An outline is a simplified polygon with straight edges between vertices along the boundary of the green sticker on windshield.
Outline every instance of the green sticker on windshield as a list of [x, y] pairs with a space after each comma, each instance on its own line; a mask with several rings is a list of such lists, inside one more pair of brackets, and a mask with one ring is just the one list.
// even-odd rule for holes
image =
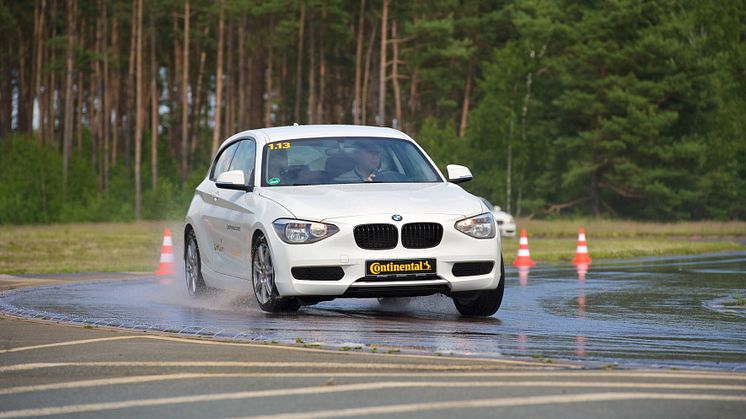
[[270, 185], [276, 185], [280, 183], [280, 178], [274, 177], [272, 178], [270, 178], [267, 183]]

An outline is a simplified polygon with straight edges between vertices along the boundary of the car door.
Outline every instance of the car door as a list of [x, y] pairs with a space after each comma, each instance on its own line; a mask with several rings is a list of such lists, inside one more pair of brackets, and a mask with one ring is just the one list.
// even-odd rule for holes
[[237, 141], [223, 148], [216, 157], [210, 171], [208, 179], [200, 184], [197, 191], [204, 203], [199, 217], [201, 230], [204, 234], [203, 238], [198, 236], [198, 243], [203, 256], [203, 264], [212, 271], [221, 272], [220, 266], [224, 263], [224, 257], [225, 245], [221, 230], [226, 227], [221, 220], [223, 207], [219, 202], [224, 191], [216, 187], [215, 181], [220, 174], [229, 170], [231, 162], [239, 145]]
[[[238, 278], [248, 279], [250, 275], [250, 261], [251, 229], [255, 222], [255, 202], [253, 192], [249, 192], [237, 190], [221, 189], [216, 203], [220, 208], [217, 212], [220, 218], [217, 235], [223, 247], [220, 253], [221, 263], [218, 268], [218, 272]], [[228, 170], [241, 170], [248, 185], [254, 186], [254, 171], [256, 155], [256, 142], [252, 139], [243, 139], [239, 143]]]

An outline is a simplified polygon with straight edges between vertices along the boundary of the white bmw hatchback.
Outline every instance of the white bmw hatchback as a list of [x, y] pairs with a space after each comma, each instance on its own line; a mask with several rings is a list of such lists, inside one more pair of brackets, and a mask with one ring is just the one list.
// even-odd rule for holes
[[504, 287], [504, 271], [499, 234], [490, 208], [457, 185], [473, 178], [466, 166], [449, 165], [447, 181], [417, 142], [402, 132], [390, 128], [327, 125], [323, 126], [292, 126], [245, 131], [228, 138], [218, 150], [206, 178], [198, 185], [186, 217], [184, 254], [187, 289], [192, 296], [202, 293], [208, 286], [253, 292], [261, 309], [269, 312], [296, 311], [300, 306], [343, 297], [376, 298], [420, 296], [441, 293], [450, 296], [462, 315], [490, 316], [501, 306]]

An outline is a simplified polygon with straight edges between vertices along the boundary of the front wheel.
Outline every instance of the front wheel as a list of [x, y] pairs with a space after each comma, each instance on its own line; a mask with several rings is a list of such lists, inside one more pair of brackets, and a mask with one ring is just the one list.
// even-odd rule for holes
[[492, 290], [474, 291], [461, 292], [453, 294], [452, 298], [457, 309], [463, 316], [490, 316], [497, 312], [501, 305], [504, 293], [505, 274], [503, 260], [501, 255], [501, 275], [499, 284], [497, 288]]
[[197, 243], [196, 236], [193, 230], [190, 230], [187, 235], [187, 241], [184, 255], [185, 269], [185, 276], [188, 293], [192, 296], [198, 296], [204, 293], [207, 288], [201, 273], [201, 262], [199, 249]]
[[258, 303], [260, 308], [264, 311], [273, 313], [278, 312], [294, 312], [298, 310], [300, 306], [296, 298], [284, 298], [280, 297], [275, 284], [275, 274], [270, 249], [265, 237], [261, 236], [257, 241], [252, 252], [252, 280], [255, 297]]

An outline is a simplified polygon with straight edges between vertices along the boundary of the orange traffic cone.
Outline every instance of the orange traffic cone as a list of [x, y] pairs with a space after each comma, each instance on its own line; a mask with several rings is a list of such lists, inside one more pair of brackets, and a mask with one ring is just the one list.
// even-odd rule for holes
[[577, 265], [584, 264], [591, 264], [591, 258], [589, 257], [584, 227], [579, 229], [579, 234], [577, 246], [576, 255], [572, 262], [572, 263]]
[[535, 265], [535, 262], [531, 260], [528, 245], [527, 234], [525, 229], [522, 229], [519, 244], [519, 248], [516, 260], [514, 262], [514, 266], [519, 267], [531, 267]]
[[165, 276], [174, 274], [174, 261], [173, 244], [170, 229], [166, 228], [164, 232], [164, 235], [161, 253], [159, 265], [158, 269], [153, 273], [157, 276]]

